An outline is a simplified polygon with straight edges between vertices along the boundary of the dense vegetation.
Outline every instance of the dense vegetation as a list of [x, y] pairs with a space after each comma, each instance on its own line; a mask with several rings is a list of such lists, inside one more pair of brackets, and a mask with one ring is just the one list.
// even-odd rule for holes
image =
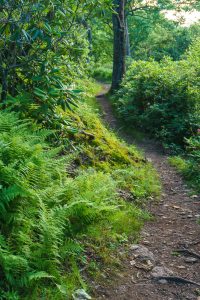
[[86, 275], [95, 277], [102, 264], [112, 262], [113, 250], [119, 243], [126, 242], [129, 237], [136, 237], [143, 222], [148, 216], [142, 209], [139, 199], [159, 194], [159, 184], [151, 168], [134, 148], [130, 148], [121, 142], [101, 124], [98, 116], [92, 108], [94, 102], [93, 97], [100, 87], [87, 81], [86, 77], [91, 68], [90, 49], [88, 38], [87, 20], [98, 13], [98, 6], [91, 1], [78, 2], [70, 1], [41, 1], [24, 3], [20, 1], [2, 1], [0, 8], [1, 27], [0, 46], [1, 63], [0, 68], [2, 110], [0, 114], [0, 162], [1, 166], [0, 187], [0, 208], [1, 286], [0, 299], [62, 299], [71, 298], [75, 288], [86, 287]]
[[198, 23], [194, 23], [189, 27], [180, 26], [179, 22], [174, 22], [167, 19], [163, 15], [156, 12], [153, 14], [148, 12], [140, 12], [134, 19], [130, 17], [129, 24], [130, 45], [131, 53], [131, 57], [135, 60], [147, 60], [152, 57], [154, 60], [159, 61], [166, 56], [170, 57], [174, 60], [179, 60], [194, 40], [200, 36], [200, 27]]
[[147, 133], [159, 139], [163, 143], [165, 147], [170, 149], [174, 152], [180, 151], [185, 148], [188, 152], [191, 159], [188, 163], [184, 163], [182, 168], [186, 177], [193, 180], [198, 190], [200, 185], [199, 161], [200, 141], [199, 131], [200, 125], [200, 95], [199, 91], [200, 57], [200, 41], [198, 38], [182, 57], [180, 61], [174, 61], [170, 58], [165, 58], [158, 63], [154, 60], [146, 61], [137, 61], [132, 63], [128, 71], [120, 89], [115, 96], [117, 110], [120, 116], [126, 123], [141, 129]]
[[[76, 124], [73, 131], [68, 132], [66, 124], [66, 131], [73, 150], [66, 154], [66, 145], [55, 147], [50, 143], [53, 132], [31, 124], [31, 120], [20, 120], [19, 114], [6, 111], [0, 113], [1, 165], [0, 185], [1, 189], [1, 242], [1, 299], [37, 299], [42, 297], [50, 299], [62, 299], [70, 296], [76, 287], [85, 287], [84, 278], [80, 272], [82, 268], [89, 274], [94, 275], [100, 268], [102, 264], [112, 262], [109, 256], [117, 245], [126, 241], [130, 237], [136, 237], [143, 222], [148, 216], [142, 209], [142, 205], [139, 200], [158, 195], [160, 190], [158, 181], [154, 172], [137, 151], [121, 142], [103, 126], [95, 112], [82, 99], [82, 105], [73, 112], [60, 111], [64, 121]], [[87, 101], [91, 103], [91, 95], [86, 94]]]
[[170, 143], [183, 144], [185, 136], [187, 138], [197, 131], [199, 125], [200, 99], [199, 91], [200, 51], [200, 42], [198, 39], [192, 46], [182, 60], [175, 62], [168, 58], [163, 59], [160, 63], [152, 60], [147, 62], [143, 61], [139, 61], [135, 62], [130, 66], [121, 88], [117, 94], [117, 107], [120, 114], [124, 116], [125, 120], [143, 128], [150, 133], [155, 135], [165, 143]]
[[[199, 100], [200, 42], [196, 38], [200, 31], [198, 24], [186, 29], [166, 19], [159, 11], [166, 8], [175, 1], [159, 1], [158, 5], [143, 7], [143, 1], [93, 0], [38, 1], [1, 1], [0, 6], [0, 170], [0, 262], [1, 271], [0, 300], [34, 299], [71, 299], [75, 290], [79, 288], [89, 289], [91, 281], [98, 281], [107, 265], [115, 268], [119, 261], [116, 248], [138, 238], [140, 229], [146, 219], [150, 218], [145, 209], [148, 202], [158, 197], [161, 189], [158, 176], [153, 168], [138, 150], [122, 141], [101, 122], [99, 108], [94, 97], [103, 88], [90, 77], [109, 82], [120, 69], [114, 58], [114, 72], [112, 72], [113, 62], [113, 55], [118, 49], [112, 39], [120, 29], [124, 42], [121, 49], [126, 51], [128, 70], [120, 89], [114, 96], [115, 106], [120, 116], [128, 127], [137, 126], [160, 139], [168, 147], [173, 144], [173, 149], [187, 149], [189, 156], [186, 160], [176, 157], [171, 160], [186, 177], [198, 186], [200, 182], [199, 169], [199, 127]], [[123, 3], [123, 30], [116, 21], [119, 7]]]

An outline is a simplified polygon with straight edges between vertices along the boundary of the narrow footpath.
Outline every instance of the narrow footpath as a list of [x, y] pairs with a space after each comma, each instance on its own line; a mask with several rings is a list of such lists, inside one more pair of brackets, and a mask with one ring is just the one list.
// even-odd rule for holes
[[[131, 245], [127, 261], [125, 261], [122, 269], [111, 282], [105, 279], [105, 283], [97, 288], [96, 295], [96, 299], [104, 299], [115, 300], [119, 299], [148, 300], [200, 300], [200, 226], [197, 222], [200, 216], [200, 199], [199, 195], [191, 195], [191, 191], [187, 187], [180, 176], [176, 172], [168, 163], [167, 157], [154, 142], [146, 139], [138, 143], [134, 138], [123, 133], [118, 126], [118, 124], [106, 95], [102, 94], [97, 96], [97, 100], [101, 106], [103, 113], [104, 122], [122, 138], [130, 144], [133, 143], [143, 150], [148, 160], [151, 161], [159, 174], [162, 182], [163, 188], [162, 196], [160, 202], [151, 206], [151, 213], [155, 217], [153, 221], [147, 222], [141, 234], [141, 240], [139, 245]], [[193, 281], [193, 283], [188, 283], [188, 281]]]

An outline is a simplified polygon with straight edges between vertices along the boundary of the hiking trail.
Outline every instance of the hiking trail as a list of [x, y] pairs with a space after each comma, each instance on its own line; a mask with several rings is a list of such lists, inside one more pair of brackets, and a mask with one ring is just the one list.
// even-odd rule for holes
[[[153, 221], [147, 222], [142, 230], [140, 244], [131, 246], [128, 256], [118, 274], [111, 278], [105, 278], [105, 283], [96, 288], [96, 292], [95, 299], [104, 299], [115, 300], [119, 299], [148, 300], [200, 300], [200, 287], [194, 284], [183, 282], [177, 278], [182, 278], [192, 282], [200, 283], [200, 247], [200, 226], [197, 222], [200, 216], [200, 197], [197, 195], [192, 195], [190, 190], [183, 181], [181, 177], [168, 163], [167, 156], [155, 142], [147, 139], [137, 142], [133, 137], [128, 135], [121, 130], [113, 113], [112, 107], [105, 94], [97, 95], [97, 100], [103, 110], [103, 121], [123, 139], [130, 144], [134, 144], [144, 151], [146, 157], [155, 167], [160, 177], [163, 188], [160, 202], [151, 204], [151, 213], [154, 217]], [[108, 86], [104, 85], [104, 92], [108, 91]]]

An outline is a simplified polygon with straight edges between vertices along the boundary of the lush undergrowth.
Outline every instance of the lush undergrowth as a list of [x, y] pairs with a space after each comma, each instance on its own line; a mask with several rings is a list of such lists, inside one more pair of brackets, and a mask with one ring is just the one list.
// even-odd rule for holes
[[109, 83], [112, 81], [112, 65], [108, 64], [108, 65], [99, 66], [95, 67], [94, 72], [93, 70], [92, 75], [96, 80], [104, 82]]
[[[139, 151], [133, 146], [127, 146], [127, 144], [119, 139], [115, 134], [110, 131], [104, 126], [96, 112], [98, 106], [93, 106], [91, 98], [95, 101], [91, 94], [90, 87], [85, 87], [85, 90], [89, 90], [89, 94], [86, 93], [85, 98], [80, 108], [76, 108], [74, 112], [68, 112], [63, 115], [73, 120], [73, 124], [77, 124], [76, 130], [77, 134], [74, 134], [72, 138], [74, 147], [78, 149], [76, 163], [83, 168], [90, 166], [101, 171], [112, 173], [116, 179], [119, 169], [124, 169], [123, 183], [125, 183], [127, 177], [127, 185], [125, 189], [131, 185], [132, 193], [134, 197], [147, 197], [153, 194], [159, 194], [159, 186], [158, 181], [155, 181], [156, 177], [156, 174], [153, 168], [144, 159]], [[132, 185], [130, 182], [132, 177]], [[90, 107], [88, 104], [89, 101]]]
[[160, 63], [152, 60], [148, 61], [138, 61], [133, 63], [130, 67], [120, 89], [114, 97], [114, 102], [120, 117], [125, 123], [127, 127], [135, 127], [158, 139], [163, 143], [164, 147], [168, 149], [173, 153], [185, 152], [187, 156], [186, 170], [184, 172], [185, 176], [190, 179], [199, 190], [200, 188], [200, 168], [199, 164], [200, 146], [199, 134], [200, 122], [200, 95], [199, 91], [200, 53], [199, 49], [200, 41], [196, 40], [180, 61], [173, 61], [169, 58], [165, 58]]
[[200, 135], [193, 138], [191, 138], [187, 141], [188, 143], [186, 155], [181, 157], [182, 156], [175, 156], [170, 158], [169, 160], [172, 165], [181, 173], [191, 187], [199, 193], [200, 193]]
[[80, 287], [87, 288], [87, 276], [95, 277], [99, 274], [102, 266], [112, 263], [116, 247], [121, 244], [137, 237], [144, 220], [148, 218], [148, 214], [142, 209], [148, 197], [157, 196], [160, 191], [158, 179], [152, 167], [145, 161], [134, 147], [129, 147], [103, 126], [96, 112], [97, 107], [87, 105], [94, 103], [92, 94], [98, 90], [99, 86], [86, 82], [82, 84], [86, 92], [82, 94], [82, 104], [72, 112], [58, 111], [66, 121], [75, 124], [73, 130], [66, 125], [66, 134], [65, 138], [69, 140], [69, 147], [61, 146], [56, 148], [46, 141], [52, 141], [53, 132], [39, 128], [28, 121], [22, 121], [17, 114], [4, 111], [0, 113], [0, 190], [1, 205], [0, 210], [0, 247], [1, 285], [0, 299], [66, 299], [70, 299], [74, 290]]

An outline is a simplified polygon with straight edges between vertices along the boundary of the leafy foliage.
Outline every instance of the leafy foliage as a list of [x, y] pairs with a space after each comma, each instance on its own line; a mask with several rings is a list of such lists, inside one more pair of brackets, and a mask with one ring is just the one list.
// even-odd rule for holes
[[178, 22], [168, 20], [163, 14], [156, 11], [153, 12], [149, 11], [140, 11], [134, 16], [129, 17], [128, 21], [129, 25], [130, 45], [132, 58], [136, 60], [148, 60], [152, 58], [157, 61], [163, 60], [164, 56], [168, 56], [175, 60], [179, 60], [184, 53], [195, 39], [198, 38], [200, 31], [200, 24], [196, 23], [188, 27], [182, 26]]
[[94, 9], [108, 0], [99, 0], [96, 4], [92, 1], [88, 0], [83, 2], [79, 0], [75, 1], [62, 1], [56, 0], [52, 2], [39, 0], [34, 2], [30, 1], [26, 1], [26, 5], [21, 1], [2, 1], [0, 5], [0, 18], [1, 22], [0, 29], [0, 80], [2, 85], [1, 98], [3, 105], [13, 104], [15, 110], [30, 116], [46, 126], [53, 127], [54, 123], [58, 124], [63, 122], [56, 113], [56, 109], [59, 105], [63, 109], [70, 108], [76, 101], [76, 97], [77, 91], [73, 91], [72, 83], [77, 74], [79, 77], [83, 76], [88, 68], [88, 57], [89, 49], [86, 32], [83, 21], [95, 14]]
[[198, 192], [200, 192], [200, 136], [198, 135], [187, 140], [187, 153], [186, 151], [187, 156], [182, 157], [178, 156], [171, 157], [169, 160], [172, 166], [176, 167], [176, 168], [184, 177], [192, 188]]
[[199, 40], [197, 40], [187, 53], [184, 59], [179, 62], [174, 62], [167, 58], [160, 62], [150, 61], [148, 62], [140, 61], [133, 63], [129, 70], [120, 90], [116, 96], [116, 106], [121, 117], [127, 122], [138, 126], [147, 132], [154, 135], [163, 141], [166, 145], [169, 144], [184, 145], [184, 139], [196, 134], [199, 124], [199, 106], [200, 102], [199, 93], [199, 72], [200, 66], [199, 61], [200, 57], [199, 52]]
[[132, 63], [122, 84], [121, 88], [116, 94], [113, 100], [119, 115], [128, 126], [137, 127], [162, 141], [163, 145], [173, 153], [181, 153], [185, 155], [185, 158], [176, 157], [171, 159], [171, 163], [176, 166], [192, 186], [198, 191], [200, 186], [199, 145], [200, 111], [199, 75], [200, 67], [200, 54], [199, 50], [200, 42], [198, 38], [192, 45], [180, 61], [173, 61], [169, 58], [163, 59], [160, 63], [152, 60], [148, 61], [139, 61]]
[[108, 83], [111, 82], [112, 76], [112, 65], [102, 65], [104, 66], [96, 67], [92, 74], [93, 77], [98, 80], [101, 81]]

